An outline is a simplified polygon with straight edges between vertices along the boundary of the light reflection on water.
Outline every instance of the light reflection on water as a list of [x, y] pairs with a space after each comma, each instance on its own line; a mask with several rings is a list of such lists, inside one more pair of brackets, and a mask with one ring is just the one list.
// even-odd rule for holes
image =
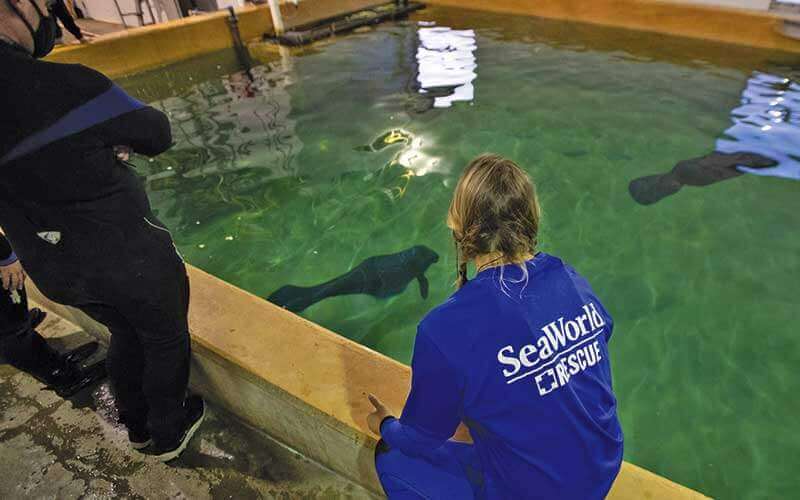
[[419, 92], [424, 94], [441, 89], [452, 89], [446, 95], [435, 96], [433, 106], [437, 108], [450, 107], [453, 102], [462, 101], [470, 102], [474, 99], [473, 81], [477, 78], [477, 63], [474, 53], [477, 48], [474, 30], [454, 30], [448, 27], [421, 27], [418, 31], [420, 44], [417, 50]]
[[748, 152], [760, 154], [779, 163], [775, 167], [758, 169], [739, 166], [740, 170], [757, 175], [782, 177], [800, 181], [800, 84], [782, 76], [756, 71], [748, 80], [742, 95], [741, 105], [731, 111], [731, 118], [734, 123], [716, 143], [717, 150], [726, 153]]

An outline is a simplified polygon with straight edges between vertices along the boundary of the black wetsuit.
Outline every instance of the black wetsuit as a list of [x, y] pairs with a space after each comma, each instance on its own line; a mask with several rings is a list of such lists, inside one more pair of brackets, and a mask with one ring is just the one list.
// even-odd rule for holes
[[110, 328], [112, 336], [107, 358], [108, 370], [122, 418], [129, 428], [142, 428], [147, 420], [154, 440], [172, 441], [183, 423], [183, 401], [188, 381], [190, 345], [187, 320], [189, 287], [185, 267], [169, 233], [153, 215], [141, 181], [130, 167], [118, 160], [112, 147], [123, 144], [144, 155], [156, 155], [171, 147], [171, 132], [166, 115], [131, 98], [102, 74], [81, 65], [55, 64], [34, 59], [18, 48], [0, 42], [0, 223], [26, 270], [42, 292], [52, 300], [79, 308]]

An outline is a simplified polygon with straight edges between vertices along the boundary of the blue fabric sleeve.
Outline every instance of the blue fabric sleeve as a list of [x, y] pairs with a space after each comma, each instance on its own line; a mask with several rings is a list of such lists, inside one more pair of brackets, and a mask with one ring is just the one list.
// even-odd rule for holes
[[605, 333], [606, 343], [611, 339], [614, 327], [614, 322], [612, 317], [605, 308], [602, 303], [598, 299], [597, 305], [607, 324]]
[[463, 392], [457, 376], [440, 350], [427, 336], [421, 324], [416, 339], [412, 364], [412, 387], [401, 418], [386, 420], [381, 428], [383, 439], [393, 448], [398, 449], [408, 456], [423, 457], [430, 455], [452, 437], [461, 421], [461, 410]]
[[602, 302], [597, 297], [588, 281], [571, 266], [564, 264], [565, 270], [575, 286], [579, 294], [595, 298], [596, 300], [590, 300], [598, 309], [598, 313], [602, 315], [606, 323], [604, 335], [607, 342], [609, 341], [612, 335], [614, 327], [613, 318], [605, 308]]
[[0, 266], [7, 266], [17, 261], [18, 259], [12, 248], [10, 244], [4, 235], [0, 234]]
[[14, 252], [12, 250], [12, 252], [7, 258], [0, 260], [0, 267], [2, 267], [10, 265], [18, 261], [18, 258]]

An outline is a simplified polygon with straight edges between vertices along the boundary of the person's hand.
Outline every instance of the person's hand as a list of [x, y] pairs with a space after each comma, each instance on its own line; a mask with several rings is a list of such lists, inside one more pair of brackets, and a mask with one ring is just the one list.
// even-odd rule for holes
[[113, 146], [113, 150], [118, 160], [123, 161], [128, 161], [133, 150], [129, 146], [121, 145]]
[[367, 397], [375, 409], [367, 418], [367, 423], [370, 430], [375, 434], [380, 436], [381, 434], [380, 428], [381, 424], [385, 418], [392, 415], [382, 402], [374, 395], [371, 394]]
[[6, 266], [0, 266], [0, 277], [3, 289], [8, 291], [17, 290], [22, 290], [26, 276], [24, 271], [19, 261], [18, 261]]

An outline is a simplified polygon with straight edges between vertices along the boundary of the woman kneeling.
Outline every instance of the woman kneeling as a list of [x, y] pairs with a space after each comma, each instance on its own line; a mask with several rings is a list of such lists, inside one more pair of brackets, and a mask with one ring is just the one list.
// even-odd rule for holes
[[[448, 214], [448, 226], [452, 229], [458, 251], [458, 291], [424, 318], [418, 328], [412, 364], [412, 389], [400, 419], [394, 418], [377, 398], [370, 396], [376, 411], [368, 417], [371, 429], [383, 437], [376, 454], [376, 468], [388, 498], [459, 499], [603, 499], [608, 492], [621, 466], [624, 439], [617, 417], [607, 345], [614, 322], [586, 280], [560, 259], [536, 250], [540, 211], [533, 183], [514, 162], [494, 155], [483, 155], [472, 161], [458, 182]], [[475, 444], [457, 443], [451, 439], [461, 421], [468, 427]], [[467, 262], [474, 262], [478, 275], [467, 280]]]

